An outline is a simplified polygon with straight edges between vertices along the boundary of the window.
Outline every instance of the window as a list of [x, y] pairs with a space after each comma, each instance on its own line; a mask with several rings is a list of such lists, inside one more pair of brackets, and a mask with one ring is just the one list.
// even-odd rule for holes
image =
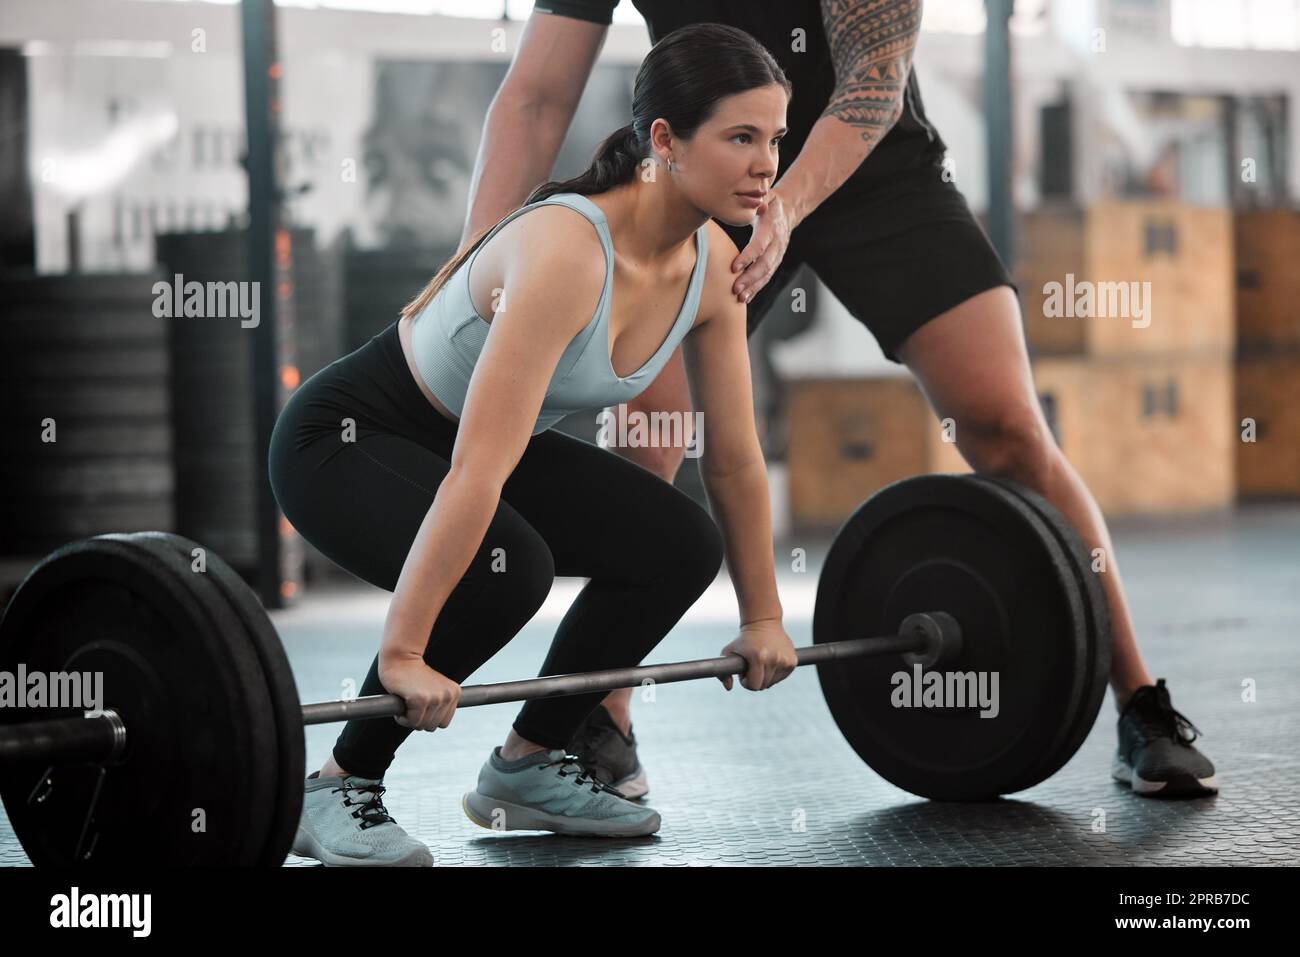
[[1300, 50], [1300, 0], [1171, 0], [1171, 28], [1174, 41], [1181, 46], [1269, 50]]
[[[512, 21], [524, 21], [531, 15], [534, 0], [275, 0], [276, 6], [312, 9], [326, 9], [418, 15], [439, 15], [480, 19], [499, 20], [504, 10]], [[643, 19], [633, 5], [632, 0], [623, 0], [614, 11], [614, 24], [645, 24]], [[234, 4], [240, 0], [204, 0], [204, 2]], [[199, 0], [150, 0], [150, 2], [199, 2]]]
[[[926, 0], [923, 6], [922, 21], [922, 30], [929, 32], [979, 34], [985, 32], [987, 21], [984, 0]], [[1027, 36], [1043, 32], [1047, 17], [1049, 0], [1016, 0], [1009, 28], [1014, 35]]]

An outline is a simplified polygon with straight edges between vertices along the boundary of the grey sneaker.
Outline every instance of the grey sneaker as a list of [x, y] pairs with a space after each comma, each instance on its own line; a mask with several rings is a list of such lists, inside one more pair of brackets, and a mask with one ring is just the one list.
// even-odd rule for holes
[[576, 756], [559, 749], [541, 752], [508, 763], [500, 757], [500, 749], [496, 747], [480, 771], [477, 789], [464, 795], [462, 806], [469, 819], [484, 828], [495, 830], [544, 830], [561, 834], [618, 837], [644, 836], [655, 833], [660, 828], [660, 816], [656, 811], [626, 799], [594, 777]]
[[568, 751], [578, 756], [581, 761], [601, 782], [611, 786], [630, 801], [645, 797], [649, 791], [646, 773], [638, 758], [636, 738], [630, 726], [628, 735], [624, 735], [603, 704], [599, 704], [579, 728], [568, 745]]
[[317, 860], [328, 866], [433, 866], [433, 857], [427, 846], [411, 837], [395, 822], [382, 803], [382, 795], [386, 789], [380, 781], [351, 775], [345, 778], [334, 776], [321, 778], [318, 771], [306, 778], [303, 811], [292, 848], [292, 854]]

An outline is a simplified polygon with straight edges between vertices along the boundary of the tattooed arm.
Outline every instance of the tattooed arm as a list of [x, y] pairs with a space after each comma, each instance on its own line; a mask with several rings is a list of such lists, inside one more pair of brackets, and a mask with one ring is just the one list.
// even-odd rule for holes
[[821, 0], [822, 18], [835, 69], [836, 85], [826, 109], [813, 127], [802, 151], [776, 186], [796, 226], [847, 179], [895, 123], [903, 110], [903, 99], [921, 20], [921, 0]]

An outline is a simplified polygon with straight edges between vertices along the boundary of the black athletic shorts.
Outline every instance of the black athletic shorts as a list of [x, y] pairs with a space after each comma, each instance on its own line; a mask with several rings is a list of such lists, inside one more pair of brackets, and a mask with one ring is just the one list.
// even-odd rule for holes
[[[806, 263], [855, 318], [874, 335], [887, 358], [899, 363], [894, 350], [913, 332], [929, 320], [981, 292], [1003, 285], [1016, 286], [955, 184], [943, 181], [941, 167], [929, 165], [848, 192], [848, 183], [813, 211], [792, 233], [789, 248], [775, 275], [748, 305], [748, 330], [751, 335], [768, 310], [782, 297], [799, 266]], [[742, 252], [752, 234], [751, 228], [722, 225]]]

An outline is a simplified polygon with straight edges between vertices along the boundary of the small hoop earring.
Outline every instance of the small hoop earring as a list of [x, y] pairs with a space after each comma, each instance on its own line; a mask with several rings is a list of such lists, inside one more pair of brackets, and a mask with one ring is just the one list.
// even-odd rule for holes
[[679, 168], [673, 159], [669, 158], [667, 166], [668, 170], [671, 173], [676, 172]]

